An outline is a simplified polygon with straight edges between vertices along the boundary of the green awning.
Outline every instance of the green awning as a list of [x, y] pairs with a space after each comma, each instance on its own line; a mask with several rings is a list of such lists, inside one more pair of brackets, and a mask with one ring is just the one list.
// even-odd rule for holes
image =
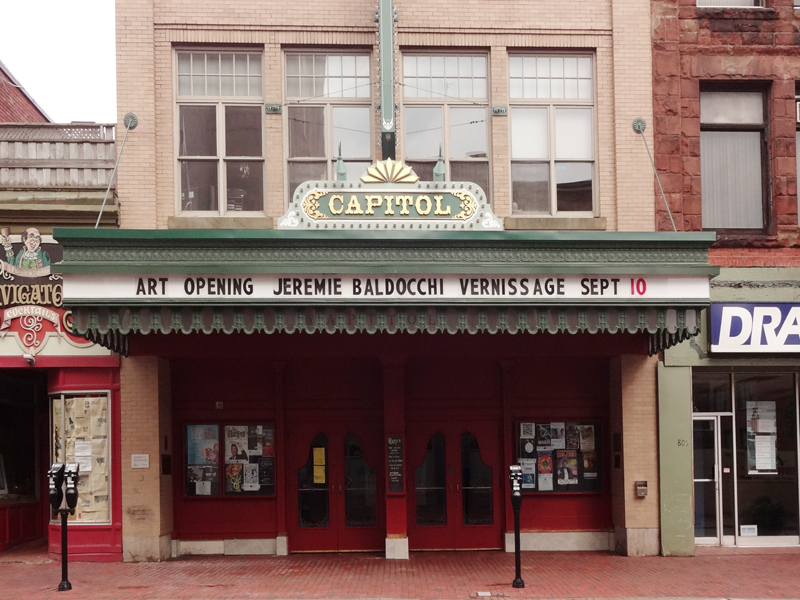
[[381, 307], [162, 307], [76, 307], [73, 316], [73, 328], [75, 332], [123, 354], [127, 354], [127, 338], [129, 334], [252, 333], [348, 333], [469, 334], [610, 333], [649, 334], [651, 355], [699, 333], [701, 307], [690, 308], [600, 307], [453, 307], [437, 306]]

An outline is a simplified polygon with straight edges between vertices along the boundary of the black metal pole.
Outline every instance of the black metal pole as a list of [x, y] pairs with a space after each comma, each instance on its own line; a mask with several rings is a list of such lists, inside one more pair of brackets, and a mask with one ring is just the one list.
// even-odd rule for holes
[[62, 565], [62, 580], [58, 587], [58, 591], [64, 591], [71, 590], [72, 586], [68, 580], [68, 564], [67, 541], [67, 521], [70, 510], [68, 509], [60, 509], [62, 531], [61, 532], [61, 543]]
[[514, 491], [511, 498], [514, 517], [515, 562], [515, 578], [512, 584], [513, 588], [525, 588], [524, 580], [521, 577], [521, 560], [520, 537], [520, 513], [522, 497], [520, 491]]

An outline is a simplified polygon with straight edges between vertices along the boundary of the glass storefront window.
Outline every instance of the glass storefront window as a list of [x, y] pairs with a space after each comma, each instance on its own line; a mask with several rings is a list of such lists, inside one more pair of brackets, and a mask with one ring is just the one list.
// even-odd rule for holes
[[64, 394], [51, 397], [51, 462], [77, 462], [80, 466], [78, 485], [79, 500], [74, 513], [69, 520], [84, 522], [109, 522], [110, 481], [109, 438], [110, 433], [109, 398], [107, 393], [84, 393], [71, 395]]
[[698, 372], [693, 375], [693, 394], [692, 398], [693, 404], [693, 412], [731, 412], [731, 373]]
[[756, 536], [797, 536], [800, 532], [798, 521], [797, 413], [797, 400], [794, 374], [735, 374], [738, 499], [739, 535]]
[[0, 504], [12, 504], [35, 501], [37, 496], [36, 439], [38, 406], [41, 399], [38, 392], [43, 389], [45, 382], [32, 377], [18, 377], [14, 375], [4, 375], [0, 380]]

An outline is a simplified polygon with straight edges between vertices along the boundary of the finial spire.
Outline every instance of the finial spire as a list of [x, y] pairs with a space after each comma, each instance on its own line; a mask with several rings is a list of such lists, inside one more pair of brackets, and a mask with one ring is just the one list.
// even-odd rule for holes
[[439, 158], [433, 170], [433, 181], [445, 181], [446, 169], [443, 159], [442, 152], [442, 147], [440, 143], [439, 148]]
[[338, 156], [335, 167], [335, 175], [337, 181], [347, 181], [347, 170], [346, 166], [342, 160], [341, 143], [340, 141], [338, 151]]

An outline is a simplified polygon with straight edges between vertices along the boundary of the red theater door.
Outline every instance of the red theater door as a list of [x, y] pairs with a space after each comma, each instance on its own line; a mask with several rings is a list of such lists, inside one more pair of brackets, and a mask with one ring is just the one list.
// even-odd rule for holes
[[449, 423], [441, 426], [434, 423], [409, 423], [409, 466], [408, 533], [410, 549], [490, 549], [501, 548], [502, 543], [500, 486], [501, 482], [501, 465], [499, 447], [499, 427], [495, 422], [482, 423]]
[[292, 424], [289, 433], [287, 518], [290, 552], [381, 550], [384, 545], [385, 530], [384, 519], [384, 495], [380, 424], [349, 422], [321, 424]]

